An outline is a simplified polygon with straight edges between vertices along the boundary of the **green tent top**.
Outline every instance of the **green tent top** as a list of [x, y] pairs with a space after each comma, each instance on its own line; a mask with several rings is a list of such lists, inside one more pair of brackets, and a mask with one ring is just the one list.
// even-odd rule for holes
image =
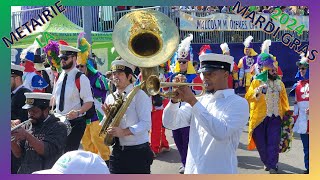
[[[60, 14], [52, 18], [45, 24], [41, 26], [37, 26], [35, 31], [30, 34], [25, 28], [24, 32], [21, 34], [26, 34], [27, 36], [17, 42], [16, 41], [12, 47], [13, 48], [25, 48], [31, 45], [35, 40], [37, 36], [42, 35], [43, 35], [40, 41], [44, 43], [45, 43], [44, 37], [46, 32], [47, 33], [55, 37], [54, 41], [55, 40], [63, 40], [67, 42], [72, 46], [76, 46], [79, 33], [83, 32], [83, 28], [77, 25], [72, 22], [67, 18], [66, 18], [64, 14]], [[92, 31], [92, 43], [93, 41], [92, 47], [93, 49], [101, 47], [104, 47], [104, 44], [112, 44], [112, 32], [98, 32]], [[39, 19], [38, 22], [42, 22]]]

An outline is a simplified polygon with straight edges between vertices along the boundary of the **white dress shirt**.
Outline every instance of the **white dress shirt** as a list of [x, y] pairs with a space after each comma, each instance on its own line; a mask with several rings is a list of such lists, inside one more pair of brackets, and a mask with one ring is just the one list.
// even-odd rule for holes
[[190, 126], [189, 143], [188, 151], [185, 170], [185, 174], [230, 174], [237, 173], [237, 164], [236, 149], [237, 149], [242, 131], [249, 117], [249, 106], [247, 101], [243, 98], [235, 94], [233, 89], [228, 89], [224, 90], [220, 90], [212, 94], [206, 94], [197, 99], [199, 100], [192, 108], [189, 103], [179, 108], [179, 103], [174, 104], [170, 102], [163, 112], [163, 124], [166, 128], [175, 129]]
[[[149, 142], [149, 134], [148, 132], [151, 128], [151, 119], [152, 103], [150, 97], [143, 91], [139, 89], [131, 102], [120, 123], [119, 127], [123, 129], [129, 128], [133, 135], [126, 136], [119, 139], [121, 146], [130, 146], [137, 145]], [[106, 99], [105, 103], [109, 105], [114, 103], [115, 101], [112, 95], [113, 94], [109, 94]], [[133, 88], [132, 83], [125, 88], [126, 97]], [[119, 93], [117, 89], [114, 93], [115, 94]]]
[[56, 109], [57, 114], [65, 115], [72, 110], [79, 110], [81, 107], [80, 98], [80, 96], [83, 101], [83, 103], [90, 102], [94, 102], [92, 95], [92, 93], [89, 79], [84, 75], [84, 74], [80, 76], [80, 95], [75, 83], [75, 77], [77, 72], [79, 72], [78, 68], [74, 68], [67, 73], [68, 75], [65, 88], [64, 105], [64, 109], [61, 113], [59, 110], [60, 95], [64, 77], [66, 73], [65, 71], [62, 72], [59, 77], [55, 85], [52, 93], [55, 99]]

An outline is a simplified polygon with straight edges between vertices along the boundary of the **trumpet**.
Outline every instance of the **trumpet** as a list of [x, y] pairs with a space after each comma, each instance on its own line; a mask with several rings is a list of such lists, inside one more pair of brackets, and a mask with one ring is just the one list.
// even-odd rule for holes
[[160, 80], [156, 75], [152, 75], [147, 79], [146, 84], [146, 88], [149, 94], [153, 96], [158, 94], [161, 96], [168, 98], [172, 98], [178, 95], [174, 92], [168, 92], [164, 93], [160, 92], [160, 89], [163, 88], [173, 87], [186, 86], [201, 86], [202, 88], [202, 90], [200, 94], [196, 95], [196, 97], [202, 96], [205, 92], [205, 85], [201, 83], [190, 83], [172, 82], [160, 82]]
[[[32, 119], [28, 119], [28, 120], [21, 123], [17, 125], [12, 126], [11, 124], [11, 132], [12, 132], [22, 127], [22, 129], [23, 127], [26, 131], [31, 132], [32, 128]], [[14, 141], [15, 139], [15, 137], [13, 136], [11, 136], [11, 141]]]

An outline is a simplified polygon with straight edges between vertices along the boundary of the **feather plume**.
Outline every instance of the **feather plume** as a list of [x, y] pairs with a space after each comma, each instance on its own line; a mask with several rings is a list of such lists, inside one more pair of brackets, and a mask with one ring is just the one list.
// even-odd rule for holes
[[309, 63], [308, 59], [309, 51], [307, 52], [307, 56], [305, 56], [305, 53], [301, 53], [300, 56], [301, 57], [300, 62], [302, 64], [308, 64]]
[[264, 41], [261, 48], [261, 53], [268, 53], [269, 55], [269, 48], [271, 45], [271, 41], [272, 40], [268, 39]]
[[191, 41], [193, 40], [193, 36], [192, 34], [188, 34], [190, 35], [183, 40], [181, 42], [178, 49], [178, 53], [181, 54], [183, 52], [189, 52]]
[[245, 47], [249, 47], [250, 43], [252, 42], [253, 38], [252, 36], [248, 36], [245, 40], [244, 43], [243, 43]]
[[78, 35], [78, 41], [77, 41], [78, 43], [77, 48], [80, 49], [80, 52], [78, 52], [78, 56], [77, 60], [78, 64], [82, 64], [83, 65], [87, 63], [87, 59], [88, 59], [91, 46], [90, 45], [87, 41], [84, 36], [86, 34], [83, 32]]
[[58, 57], [59, 53], [59, 43], [55, 41], [51, 40], [50, 40], [48, 44], [43, 48], [44, 51], [47, 55], [48, 63], [52, 66], [56, 68], [58, 72], [61, 72], [61, 66], [60, 62], [61, 62], [60, 58]]
[[231, 51], [230, 50], [227, 43], [224, 43], [220, 45], [220, 47], [223, 53], [227, 52]]

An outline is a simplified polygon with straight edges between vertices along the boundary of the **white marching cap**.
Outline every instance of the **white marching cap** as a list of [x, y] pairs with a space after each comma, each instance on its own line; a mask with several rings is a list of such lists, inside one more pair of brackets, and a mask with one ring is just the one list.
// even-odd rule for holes
[[59, 47], [60, 51], [64, 52], [68, 51], [73, 52], [80, 52], [80, 49], [70, 46], [60, 44]]
[[23, 72], [25, 69], [25, 67], [18, 65], [17, 65], [13, 63], [11, 63], [11, 69], [14, 70]]
[[24, 93], [24, 94], [26, 97], [26, 99], [39, 99], [46, 100], [50, 100], [52, 96], [52, 94], [48, 93], [43, 93], [34, 92], [30, 93]]
[[[213, 68], [224, 69], [232, 71], [233, 67], [234, 59], [234, 57], [227, 55], [211, 53], [207, 53], [199, 56], [200, 64], [201, 65], [200, 69], [203, 69], [199, 72], [203, 72]], [[230, 69], [226, 69], [226, 66], [230, 66]]]
[[133, 73], [135, 69], [135, 66], [122, 59], [118, 60], [116, 60], [112, 61], [111, 66], [111, 71], [122, 70], [124, 70], [124, 67], [127, 67], [131, 69]]

